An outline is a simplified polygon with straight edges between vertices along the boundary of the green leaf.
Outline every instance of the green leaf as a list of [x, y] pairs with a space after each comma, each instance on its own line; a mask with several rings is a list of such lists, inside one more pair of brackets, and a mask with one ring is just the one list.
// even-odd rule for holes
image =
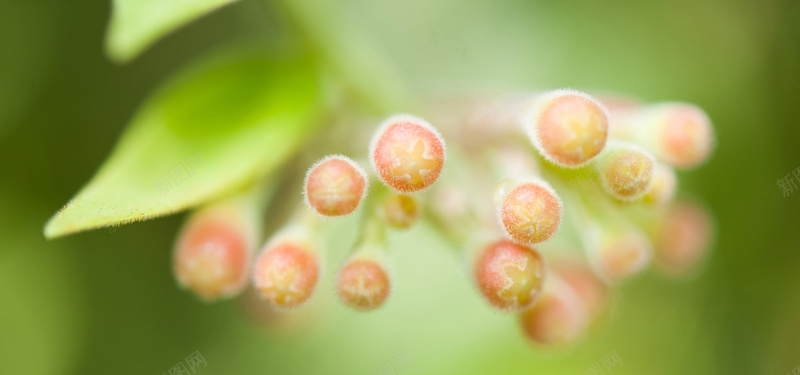
[[197, 18], [220, 7], [238, 0], [113, 0], [113, 7], [112, 16], [106, 40], [106, 48], [110, 57], [118, 61], [129, 61], [135, 57], [158, 39]]
[[48, 222], [45, 228], [45, 237], [50, 238], [90, 229], [152, 218], [185, 209], [232, 190], [280, 166], [291, 155], [310, 132], [321, 107], [316, 66], [307, 58], [281, 58], [264, 53], [239, 54], [204, 62], [180, 75], [169, 83], [141, 108], [109, 158], [83, 190]]

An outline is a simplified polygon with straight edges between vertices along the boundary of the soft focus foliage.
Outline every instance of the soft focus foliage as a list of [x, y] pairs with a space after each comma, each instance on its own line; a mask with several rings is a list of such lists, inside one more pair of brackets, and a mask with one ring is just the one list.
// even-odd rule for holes
[[[317, 12], [319, 33], [333, 40], [342, 36], [328, 27], [340, 22], [372, 44], [375, 54], [339, 48], [341, 67], [354, 55], [391, 62], [411, 91], [575, 87], [632, 93], [650, 101], [684, 100], [702, 107], [714, 121], [718, 146], [701, 173], [678, 172], [682, 189], [703, 198], [715, 214], [719, 235], [708, 266], [693, 279], [676, 283], [651, 272], [623, 287], [612, 303], [613, 319], [604, 320], [574, 351], [552, 353], [528, 348], [515, 320], [488, 309], [443, 241], [424, 222], [405, 233], [389, 233], [389, 251], [399, 272], [392, 281], [397, 287], [383, 308], [365, 315], [335, 301], [335, 272], [325, 272], [318, 281], [319, 297], [293, 315], [263, 314], [250, 320], [257, 308], [238, 300], [207, 306], [177, 288], [170, 271], [170, 250], [184, 216], [175, 216], [48, 241], [42, 238], [42, 224], [89, 180], [152, 91], [183, 67], [227, 45], [250, 40], [267, 48], [296, 41], [276, 3], [243, 0], [170, 34], [124, 67], [112, 62], [101, 52], [113, 5], [107, 1], [84, 2], [32, 0], [0, 2], [0, 307], [0, 373], [59, 374], [83, 373], [162, 374], [199, 349], [208, 363], [196, 374], [371, 374], [405, 351], [415, 361], [402, 374], [476, 374], [499, 373], [580, 374], [614, 350], [625, 364], [614, 374], [785, 374], [800, 365], [800, 250], [795, 229], [800, 219], [800, 192], [784, 198], [774, 182], [800, 166], [800, 133], [794, 125], [800, 117], [800, 7], [793, 1], [670, 0], [589, 2], [508, 0], [465, 2], [446, 0], [303, 2], [312, 14], [318, 2], [336, 12]], [[355, 238], [356, 216], [326, 227], [327, 264], [342, 264]], [[208, 156], [193, 147], [186, 155], [175, 150], [151, 151], [156, 178], [197, 150], [210, 165]], [[349, 70], [368, 89], [375, 75]], [[176, 153], [174, 162], [160, 153]], [[137, 183], [152, 185], [152, 177]]]
[[113, 0], [113, 11], [109, 27], [106, 45], [109, 56], [115, 60], [124, 61], [130, 60], [158, 39], [200, 16], [224, 5], [231, 3], [237, 0], [173, 0], [169, 1], [153, 0]]
[[295, 150], [312, 128], [312, 121], [320, 104], [315, 66], [307, 59], [239, 52], [232, 57], [216, 58], [181, 75], [159, 92], [142, 108], [108, 160], [89, 184], [58, 213], [51, 220], [44, 231], [48, 238], [93, 228], [152, 218], [193, 206], [271, 171], [280, 166]]

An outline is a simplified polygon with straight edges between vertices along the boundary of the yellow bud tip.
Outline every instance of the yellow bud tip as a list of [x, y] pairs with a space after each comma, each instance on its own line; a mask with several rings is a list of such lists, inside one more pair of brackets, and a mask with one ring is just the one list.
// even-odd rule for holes
[[442, 171], [445, 160], [445, 147], [444, 140], [434, 128], [424, 120], [416, 117], [405, 115], [398, 115], [390, 118], [381, 125], [371, 145], [371, 158], [372, 164], [379, 177], [386, 185], [400, 193], [411, 193], [424, 190], [431, 186], [438, 178]]
[[274, 306], [288, 308], [299, 306], [308, 300], [315, 290], [319, 275], [319, 265], [316, 253], [306, 243], [286, 241], [281, 241], [274, 244], [268, 244], [256, 260], [253, 276], [254, 285], [261, 295]]
[[567, 90], [557, 90], [542, 97], [534, 107], [526, 125], [526, 129], [534, 145], [545, 158], [557, 165], [571, 168], [581, 166], [596, 156], [604, 149], [608, 137], [609, 125], [609, 116], [607, 111], [598, 101], [583, 93]]
[[530, 307], [535, 303], [542, 290], [545, 274], [545, 264], [543, 259], [537, 251], [514, 243], [507, 240], [503, 240], [492, 243], [483, 248], [477, 256], [474, 267], [474, 276], [482, 294], [490, 304], [502, 311], [520, 311]]
[[603, 177], [605, 182], [605, 186], [610, 194], [618, 199], [626, 201], [638, 199], [645, 195], [650, 187], [655, 171], [655, 160], [649, 153], [637, 147], [631, 147], [633, 148], [614, 151], [605, 162], [601, 164], [603, 168]]
[[310, 168], [306, 177], [304, 193], [307, 205], [316, 212], [324, 216], [343, 216], [352, 213], [359, 205], [367, 191], [367, 181], [366, 174], [361, 167], [348, 158], [340, 155], [326, 157]]
[[192, 291], [207, 302], [235, 295], [242, 291], [246, 284], [248, 263], [250, 254], [242, 225], [231, 212], [215, 209], [207, 209], [192, 216], [182, 230], [176, 245], [173, 260], [173, 269], [179, 285]]
[[383, 266], [377, 260], [364, 257], [358, 257], [348, 261], [340, 271], [337, 283], [337, 292], [342, 301], [349, 306], [357, 310], [366, 311], [373, 310], [381, 306], [387, 299], [390, 293], [390, 280], [388, 274]]
[[521, 183], [512, 189], [507, 183], [502, 183], [496, 194], [501, 195], [500, 216], [504, 228], [511, 239], [520, 244], [533, 244], [542, 242], [550, 238], [559, 229], [563, 210], [561, 201], [555, 192], [544, 182]]

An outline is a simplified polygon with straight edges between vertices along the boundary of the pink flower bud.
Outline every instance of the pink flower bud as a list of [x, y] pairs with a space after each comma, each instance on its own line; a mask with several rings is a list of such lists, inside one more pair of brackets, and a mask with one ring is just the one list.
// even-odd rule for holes
[[325, 157], [310, 168], [306, 176], [304, 193], [307, 205], [322, 216], [341, 216], [350, 214], [357, 208], [367, 192], [367, 181], [366, 174], [363, 169], [347, 157], [339, 155]]
[[611, 143], [600, 157], [597, 164], [599, 168], [605, 190], [617, 199], [628, 201], [640, 198], [648, 191], [654, 175], [656, 162], [652, 155], [643, 149], [632, 144], [620, 142]]
[[552, 188], [545, 181], [538, 180], [519, 184], [503, 182], [497, 193], [499, 202], [499, 215], [506, 233], [516, 242], [522, 244], [532, 244], [539, 243], [548, 239], [558, 230], [561, 222], [563, 207], [561, 200]]
[[445, 149], [444, 140], [432, 126], [422, 119], [406, 115], [400, 115], [389, 118], [381, 125], [372, 142], [370, 154], [373, 167], [380, 178], [386, 185], [401, 193], [410, 193], [426, 189], [436, 181], [441, 173], [445, 160]]
[[391, 287], [390, 279], [387, 270], [378, 259], [367, 256], [356, 256], [347, 261], [342, 267], [339, 274], [337, 284], [337, 292], [342, 301], [354, 309], [364, 311], [373, 310], [381, 306], [389, 296]]
[[474, 269], [474, 277], [481, 292], [491, 305], [503, 311], [520, 311], [530, 307], [535, 303], [542, 289], [545, 275], [545, 264], [543, 259], [537, 251], [514, 243], [507, 240], [501, 240], [490, 244], [481, 249], [475, 258]]
[[553, 264], [553, 270], [568, 286], [572, 288], [586, 307], [592, 319], [596, 318], [605, 308], [609, 304], [610, 292], [609, 287], [601, 280], [597, 276], [588, 264], [584, 260], [572, 259], [561, 259]]
[[421, 210], [420, 203], [416, 197], [402, 194], [392, 194], [383, 201], [381, 206], [383, 217], [387, 225], [399, 229], [407, 229], [417, 221], [421, 214]]
[[520, 314], [520, 322], [526, 336], [535, 343], [548, 346], [561, 346], [570, 344], [581, 338], [588, 328], [589, 319], [588, 312], [578, 296], [567, 285], [555, 291], [549, 291], [530, 309]]
[[525, 124], [525, 128], [533, 144], [546, 159], [557, 165], [570, 168], [581, 166], [596, 156], [604, 149], [608, 135], [609, 127], [609, 116], [605, 108], [597, 101], [586, 94], [569, 90], [558, 90], [547, 94], [540, 98], [527, 118]]
[[599, 250], [596, 257], [596, 268], [600, 276], [609, 282], [620, 282], [634, 275], [639, 273], [649, 265], [652, 257], [652, 247], [646, 238], [638, 234], [630, 233], [616, 237], [607, 242]]
[[673, 200], [677, 187], [677, 178], [673, 169], [666, 165], [657, 163], [654, 171], [653, 180], [650, 187], [643, 197], [643, 202], [663, 205]]
[[684, 169], [696, 166], [708, 159], [714, 145], [714, 134], [710, 119], [702, 110], [692, 105], [681, 103], [664, 103], [647, 107], [633, 119], [637, 122], [632, 129], [634, 140], [648, 148], [659, 159], [674, 167]]
[[182, 229], [176, 245], [173, 260], [174, 273], [179, 284], [183, 287], [191, 290], [206, 301], [210, 301], [235, 295], [241, 292], [246, 284], [248, 266], [255, 236], [248, 227], [253, 223], [244, 223], [244, 217], [232, 206], [222, 206], [218, 205], [203, 209], [192, 215]]
[[319, 263], [317, 254], [310, 245], [302, 241], [293, 241], [289, 239], [278, 239], [267, 244], [256, 260], [253, 278], [254, 285], [261, 295], [274, 306], [286, 308], [296, 307], [307, 301], [314, 291], [319, 277]]
[[702, 207], [686, 201], [677, 203], [669, 209], [661, 221], [656, 238], [656, 258], [658, 265], [666, 270], [676, 274], [684, 274], [694, 270], [707, 254], [712, 234], [712, 223], [708, 213]]

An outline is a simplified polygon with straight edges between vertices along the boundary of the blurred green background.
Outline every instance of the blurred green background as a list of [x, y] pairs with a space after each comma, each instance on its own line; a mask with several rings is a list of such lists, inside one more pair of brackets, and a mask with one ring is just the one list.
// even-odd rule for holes
[[244, 0], [221, 9], [164, 38], [130, 64], [114, 65], [104, 54], [103, 41], [111, 9], [109, 1], [12, 0], [0, 2], [0, 374], [163, 374], [198, 350], [208, 364], [195, 370], [199, 374], [373, 374], [403, 352], [414, 361], [401, 374], [581, 374], [613, 350], [624, 363], [613, 374], [787, 374], [800, 364], [800, 192], [784, 198], [775, 183], [800, 165], [800, 2], [688, 0], [624, 1], [422, 1], [349, 0], [335, 3], [343, 22], [360, 31], [411, 89], [541, 89], [564, 87], [627, 93], [651, 101], [678, 100], [696, 103], [707, 111], [716, 126], [718, 147], [711, 161], [700, 169], [680, 174], [682, 188], [705, 200], [716, 215], [719, 236], [706, 270], [693, 280], [676, 282], [651, 272], [620, 288], [612, 318], [593, 332], [571, 352], [540, 351], [525, 342], [514, 319], [486, 308], [446, 245], [423, 226], [392, 238], [397, 288], [385, 308], [371, 314], [354, 313], [335, 301], [331, 279], [355, 233], [347, 222], [334, 225], [324, 278], [310, 306], [271, 325], [257, 324], [244, 312], [242, 299], [206, 305], [176, 287], [170, 268], [171, 247], [183, 214], [46, 242], [42, 235], [43, 223], [86, 183], [112, 149], [134, 112], [160, 82], [194, 59], [236, 42], [269, 42], [287, 37], [286, 21], [271, 3]]

